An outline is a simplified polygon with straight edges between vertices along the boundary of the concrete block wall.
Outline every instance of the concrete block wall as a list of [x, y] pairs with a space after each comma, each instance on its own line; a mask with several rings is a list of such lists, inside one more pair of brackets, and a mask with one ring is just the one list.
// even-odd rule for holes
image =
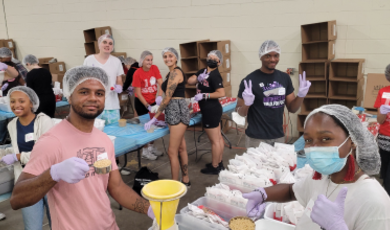
[[[232, 48], [231, 60], [232, 66], [232, 80], [233, 92], [237, 92], [240, 81], [248, 74], [261, 66], [258, 56], [258, 50], [262, 42], [267, 39], [273, 39], [281, 45], [282, 53], [278, 69], [284, 71], [288, 68], [298, 69], [298, 64], [301, 60], [301, 46], [300, 25], [331, 20], [337, 20], [336, 58], [366, 58], [366, 73], [382, 73], [386, 65], [390, 63], [390, 1], [386, 0], [191, 0], [37, 0], [4, 0], [9, 37], [16, 41], [19, 58], [31, 53], [39, 57], [54, 56], [66, 62], [68, 68], [82, 64], [85, 56], [83, 30], [94, 27], [111, 26], [116, 43], [116, 51], [127, 52], [128, 55], [138, 59], [141, 52], [146, 49], [154, 53], [154, 62], [160, 69], [164, 76], [167, 72], [160, 53], [164, 47], [171, 46], [178, 49], [180, 43], [209, 38], [213, 40], [230, 39]], [[0, 38], [5, 38], [6, 34], [3, 12], [0, 9]], [[295, 89], [298, 88], [298, 75], [296, 72], [292, 77]], [[296, 132], [295, 122], [297, 117], [291, 114], [292, 130]]]

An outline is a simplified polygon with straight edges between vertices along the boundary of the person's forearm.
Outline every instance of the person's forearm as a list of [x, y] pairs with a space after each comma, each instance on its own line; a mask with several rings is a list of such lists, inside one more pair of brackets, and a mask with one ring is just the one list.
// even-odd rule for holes
[[165, 97], [159, 107], [159, 108], [154, 117], [157, 118], [160, 116], [160, 115], [165, 109], [169, 103], [171, 99], [171, 97], [165, 96]]
[[299, 97], [297, 96], [291, 103], [289, 106], [290, 107], [287, 107], [289, 112], [294, 113], [298, 111], [302, 104], [304, 99], [303, 97]]
[[6, 71], [11, 78], [14, 78], [18, 76], [19, 74], [19, 72], [14, 68], [9, 66]]
[[187, 84], [192, 85], [193, 85], [197, 84], [198, 80], [197, 81], [197, 76], [196, 75], [192, 75], [189, 79], [188, 77]]
[[247, 116], [249, 108], [249, 106], [243, 105], [239, 106], [236, 107], [236, 111], [240, 116], [245, 117]]
[[292, 188], [293, 184], [279, 184], [270, 187], [264, 188], [267, 194], [267, 199], [264, 201], [270, 202], [274, 202], [283, 203], [293, 201], [297, 200], [296, 199]]
[[53, 180], [50, 174], [50, 169], [45, 171], [45, 172], [38, 176], [33, 178], [23, 180], [21, 175], [19, 178], [13, 189], [12, 195], [10, 201], [12, 209], [17, 210], [21, 208], [28, 207], [35, 204], [44, 197], [51, 188], [55, 186], [57, 182]]
[[387, 114], [382, 114], [378, 111], [377, 117], [377, 121], [379, 124], [383, 124], [385, 121], [387, 117]]
[[146, 200], [141, 197], [133, 190], [125, 184], [122, 181], [121, 185], [113, 189], [109, 190], [110, 195], [121, 205], [126, 208], [133, 211], [145, 214], [147, 214], [150, 203]]
[[210, 93], [210, 99], [218, 99], [224, 97], [225, 97], [225, 92], [219, 92], [217, 91], [213, 93]]
[[162, 87], [163, 81], [162, 79], [158, 79], [157, 82], [158, 88], [159, 88], [157, 96], [162, 96], [163, 94], [163, 93]]
[[116, 84], [122, 86], [123, 88], [123, 85], [122, 76], [118, 76], [116, 82]]

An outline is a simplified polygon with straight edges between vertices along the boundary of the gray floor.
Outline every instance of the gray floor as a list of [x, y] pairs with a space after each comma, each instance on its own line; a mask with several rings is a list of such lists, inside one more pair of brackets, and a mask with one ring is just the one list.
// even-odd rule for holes
[[[199, 144], [198, 142], [198, 148], [207, 150], [198, 152], [198, 158], [201, 153], [206, 153], [197, 164], [195, 161], [195, 154], [190, 155], [189, 160], [189, 174], [192, 185], [185, 197], [182, 198], [180, 202], [178, 211], [186, 205], [194, 201], [205, 194], [205, 187], [213, 185], [218, 182], [218, 175], [206, 175], [199, 173], [205, 164], [211, 162], [211, 158], [210, 143], [206, 135], [203, 135]], [[122, 229], [147, 229], [152, 225], [152, 221], [145, 215], [139, 214], [126, 209], [118, 210], [119, 205], [111, 199], [111, 207], [115, 213], [118, 226]], [[0, 212], [6, 214], [7, 218], [0, 222], [0, 230], [20, 230], [24, 229], [22, 214], [20, 210], [16, 211], [12, 210], [8, 201], [0, 203]], [[170, 166], [168, 157], [165, 153], [164, 156], [160, 157], [156, 161], [142, 160], [142, 165], [147, 166], [155, 172], [158, 172], [160, 179], [170, 179], [171, 177]], [[122, 177], [125, 182], [132, 188], [135, 173], [138, 168], [138, 163], [135, 153], [133, 153], [128, 155], [128, 166], [132, 171], [131, 175]], [[224, 148], [224, 160], [225, 166], [229, 159], [233, 158], [237, 154], [241, 154], [244, 150]], [[186, 134], [187, 148], [189, 153], [194, 152], [195, 148], [194, 141], [194, 131], [187, 131]], [[238, 142], [239, 137], [234, 130], [230, 130], [227, 135], [230, 140], [233, 141], [234, 145]], [[159, 149], [163, 150], [162, 140], [160, 139], [155, 142]], [[166, 147], [168, 147], [169, 139], [169, 135], [164, 138]], [[43, 229], [48, 230], [47, 221], [45, 219]], [[241, 140], [240, 146], [244, 147], [244, 140]], [[197, 137], [201, 132], [196, 132]]]

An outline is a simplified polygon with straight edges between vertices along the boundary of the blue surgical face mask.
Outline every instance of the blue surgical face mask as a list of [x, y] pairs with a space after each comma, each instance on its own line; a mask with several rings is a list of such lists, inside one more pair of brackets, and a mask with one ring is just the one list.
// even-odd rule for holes
[[313, 147], [305, 148], [306, 157], [310, 166], [316, 171], [324, 175], [330, 175], [339, 172], [343, 169], [346, 164], [348, 155], [352, 153], [352, 149], [345, 158], [340, 158], [339, 153], [339, 148], [345, 144], [349, 138], [349, 136], [340, 146], [322, 147]]

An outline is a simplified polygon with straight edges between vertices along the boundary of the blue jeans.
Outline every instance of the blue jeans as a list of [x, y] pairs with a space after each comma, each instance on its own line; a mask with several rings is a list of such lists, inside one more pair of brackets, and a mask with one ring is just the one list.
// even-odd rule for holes
[[22, 208], [22, 212], [25, 229], [26, 230], [42, 230], [44, 214], [44, 209], [46, 206], [46, 213], [50, 228], [51, 228], [51, 220], [47, 198], [46, 196], [37, 203], [31, 206], [24, 208]]

